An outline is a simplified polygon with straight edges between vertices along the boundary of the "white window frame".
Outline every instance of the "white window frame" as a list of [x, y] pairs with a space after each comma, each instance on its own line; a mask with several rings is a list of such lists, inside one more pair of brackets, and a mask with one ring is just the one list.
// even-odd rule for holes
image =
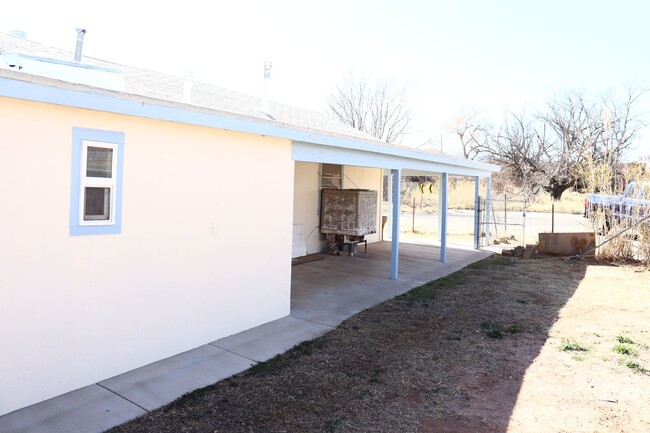
[[[117, 143], [112, 143], [88, 140], [81, 140], [82, 149], [81, 151], [79, 205], [79, 226], [106, 226], [115, 225], [115, 213], [117, 182], [118, 154], [119, 149]], [[110, 192], [109, 214], [107, 219], [85, 219], [85, 190], [87, 187], [108, 188]], [[112, 150], [111, 178], [108, 178], [87, 176], [87, 160], [89, 147], [94, 147], [108, 149]]]

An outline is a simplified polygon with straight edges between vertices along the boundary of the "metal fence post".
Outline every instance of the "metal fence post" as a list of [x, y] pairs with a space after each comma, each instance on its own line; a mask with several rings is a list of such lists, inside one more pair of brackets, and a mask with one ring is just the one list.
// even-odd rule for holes
[[481, 197], [477, 195], [476, 199], [475, 210], [475, 240], [474, 245], [475, 249], [480, 249], [480, 239], [481, 229], [480, 231], [481, 223]]
[[551, 229], [551, 233], [554, 233], [554, 202], [553, 200], [552, 204], [551, 221], [552, 225]]

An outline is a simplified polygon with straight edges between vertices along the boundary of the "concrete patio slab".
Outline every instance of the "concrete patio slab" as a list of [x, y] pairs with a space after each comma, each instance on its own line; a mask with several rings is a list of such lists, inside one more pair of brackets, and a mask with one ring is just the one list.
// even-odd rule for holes
[[79, 433], [102, 432], [110, 428], [147, 413], [140, 408], [98, 385], [91, 385], [11, 413], [0, 418], [0, 432], [5, 433]]
[[98, 384], [149, 411], [169, 403], [186, 393], [212, 384], [249, 368], [254, 362], [244, 357], [210, 345], [205, 345], [197, 348], [106, 380]]
[[406, 292], [411, 289], [432, 280], [443, 277], [492, 254], [467, 248], [448, 248], [447, 263], [438, 262], [439, 247], [425, 244], [400, 244], [399, 280], [389, 280], [390, 267], [391, 243], [385, 242], [370, 244], [368, 254], [359, 254], [353, 257], [345, 256], [327, 256], [322, 260], [292, 267], [292, 282], [291, 315], [332, 326], [336, 326], [352, 315]]
[[258, 362], [265, 361], [290, 349], [300, 343], [317, 337], [331, 330], [333, 327], [294, 317], [288, 316], [229, 337], [224, 338], [211, 343], [213, 346], [221, 348]]
[[332, 257], [332, 260], [324, 260], [330, 263], [329, 268], [313, 267], [308, 267], [293, 270], [296, 277], [292, 286], [291, 316], [306, 319], [334, 327], [351, 316], [372, 306], [382, 302], [408, 290], [412, 285], [407, 282], [377, 278], [365, 275], [361, 275], [342, 270], [338, 266], [332, 267], [332, 263], [338, 264], [336, 259], [348, 259], [348, 257]]

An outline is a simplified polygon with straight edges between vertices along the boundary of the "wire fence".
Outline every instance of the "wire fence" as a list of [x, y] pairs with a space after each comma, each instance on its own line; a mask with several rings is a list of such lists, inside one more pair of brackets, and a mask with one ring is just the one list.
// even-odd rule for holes
[[503, 195], [487, 199], [483, 198], [479, 200], [479, 216], [480, 226], [478, 243], [482, 246], [501, 244], [523, 245], [538, 243], [539, 233], [552, 233], [559, 232], [568, 233], [587, 232], [594, 231], [594, 223], [582, 215], [559, 213], [555, 213], [554, 204], [550, 204], [547, 211], [528, 212], [529, 201]]

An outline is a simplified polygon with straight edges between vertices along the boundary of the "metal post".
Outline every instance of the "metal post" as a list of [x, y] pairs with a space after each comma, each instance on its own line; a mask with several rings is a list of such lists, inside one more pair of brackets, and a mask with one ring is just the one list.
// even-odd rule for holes
[[527, 200], [524, 200], [523, 210], [523, 214], [522, 233], [522, 245], [525, 246], [526, 244], [526, 240], [525, 236], [526, 230], [526, 224], [527, 204]]
[[506, 234], [508, 230], [507, 217], [507, 194], [508, 193], [504, 194], [504, 231]]
[[390, 277], [393, 281], [398, 279], [398, 268], [399, 246], [400, 207], [400, 194], [401, 170], [397, 169], [391, 170], [392, 178], [392, 227], [391, 250], [391, 266]]
[[416, 201], [415, 197], [413, 197], [412, 214], [412, 232], [415, 233], [415, 215], [416, 205]]
[[490, 245], [491, 243], [490, 235], [491, 231], [491, 177], [487, 177], [486, 182], [486, 204], [484, 209], [485, 215], [485, 239], [486, 245]]
[[475, 237], [474, 246], [475, 249], [479, 249], [480, 227], [479, 219], [480, 215], [480, 179], [477, 175], [474, 179], [475, 185], [475, 197], [474, 228], [474, 239]]
[[481, 223], [482, 213], [483, 209], [481, 209], [482, 201], [481, 196], [477, 197], [477, 201], [475, 213], [475, 249], [479, 249], [481, 247], [481, 243], [480, 239], [481, 235]]
[[447, 189], [448, 179], [448, 173], [441, 173], [441, 181], [440, 188], [442, 192], [441, 194], [440, 209], [440, 213], [442, 216], [441, 221], [440, 240], [441, 244], [440, 255], [440, 262], [444, 263], [446, 262], [447, 248], [447, 197], [448, 193]]
[[551, 223], [552, 221], [551, 233], [554, 233], [554, 202], [552, 202], [552, 219]]

